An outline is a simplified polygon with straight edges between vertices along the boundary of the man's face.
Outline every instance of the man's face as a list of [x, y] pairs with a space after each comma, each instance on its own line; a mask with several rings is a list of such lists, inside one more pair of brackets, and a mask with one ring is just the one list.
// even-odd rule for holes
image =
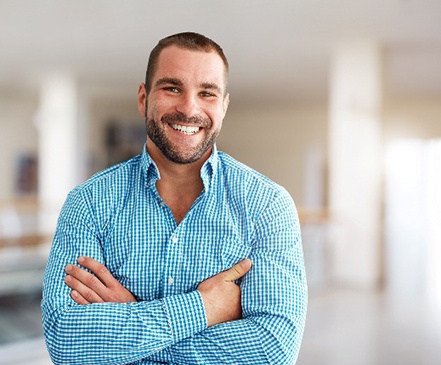
[[171, 46], [162, 50], [158, 60], [157, 67], [152, 79], [151, 92], [145, 96], [145, 87], [141, 86], [138, 95], [138, 107], [141, 113], [145, 113], [147, 134], [150, 140], [170, 161], [181, 164], [191, 163], [203, 158], [207, 158], [216, 139], [220, 132], [222, 124], [229, 102], [229, 97], [226, 92], [225, 68], [221, 57], [214, 52], [209, 53], [182, 49], [175, 46]]

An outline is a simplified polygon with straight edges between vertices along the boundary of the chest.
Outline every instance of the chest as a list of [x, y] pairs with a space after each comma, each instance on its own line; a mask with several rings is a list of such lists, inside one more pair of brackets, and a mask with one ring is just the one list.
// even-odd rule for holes
[[195, 199], [191, 200], [185, 199], [167, 199], [169, 200], [165, 200], [165, 204], [168, 206], [172, 213], [177, 225], [179, 225], [182, 221], [190, 209], [193, 204]]
[[104, 247], [107, 267], [118, 280], [141, 300], [151, 300], [194, 290], [201, 281], [219, 272], [227, 269], [251, 254], [251, 237], [245, 232], [247, 223], [242, 214], [231, 208], [228, 202], [201, 198], [187, 211], [179, 225], [176, 224], [175, 213], [166, 205], [158, 200], [147, 199], [138, 201], [129, 208], [122, 211], [115, 221], [114, 226], [106, 240]]

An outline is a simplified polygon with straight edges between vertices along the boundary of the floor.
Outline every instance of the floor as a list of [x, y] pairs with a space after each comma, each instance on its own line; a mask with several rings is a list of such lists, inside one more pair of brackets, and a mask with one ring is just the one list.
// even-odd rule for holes
[[411, 298], [398, 298], [382, 293], [368, 291], [348, 290], [325, 291], [317, 295], [311, 294], [308, 310], [308, 318], [298, 364], [307, 365], [421, 365], [441, 365], [441, 308], [437, 305], [433, 305]]
[[[310, 294], [307, 324], [301, 350], [297, 364], [304, 365], [432, 365], [441, 364], [441, 311], [438, 305], [421, 303], [409, 298], [394, 299], [383, 293], [355, 290], [321, 290]], [[51, 365], [41, 334], [40, 315], [38, 297], [31, 296], [22, 301], [12, 298], [0, 300], [0, 365]]]

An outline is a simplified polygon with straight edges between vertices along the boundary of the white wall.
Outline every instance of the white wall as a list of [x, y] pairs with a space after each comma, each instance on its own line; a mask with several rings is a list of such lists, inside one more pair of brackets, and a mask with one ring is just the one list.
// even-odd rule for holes
[[310, 150], [325, 154], [327, 149], [327, 107], [326, 103], [264, 105], [258, 104], [236, 105], [233, 100], [224, 122], [223, 129], [218, 143], [219, 149], [223, 150], [242, 162], [252, 167], [285, 187], [294, 198], [298, 206], [302, 206], [306, 203], [304, 198], [307, 188], [304, 181], [304, 175], [307, 169], [306, 165], [309, 158]]
[[441, 138], [441, 96], [437, 97], [425, 98], [413, 98], [389, 100], [384, 104], [384, 134], [386, 142], [390, 140], [410, 138], [417, 138], [426, 139]]

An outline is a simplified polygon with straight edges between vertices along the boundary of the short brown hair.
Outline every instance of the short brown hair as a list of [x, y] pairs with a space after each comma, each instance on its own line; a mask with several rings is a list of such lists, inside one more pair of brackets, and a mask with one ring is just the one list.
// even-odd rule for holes
[[221, 47], [214, 41], [200, 34], [193, 32], [184, 32], [169, 36], [160, 40], [156, 46], [153, 49], [150, 54], [146, 72], [145, 85], [147, 96], [151, 89], [153, 76], [156, 70], [157, 64], [161, 51], [165, 48], [173, 45], [184, 49], [197, 51], [210, 52], [215, 51], [221, 58], [225, 67], [225, 79], [227, 79], [229, 69], [229, 65], [226, 57]]

